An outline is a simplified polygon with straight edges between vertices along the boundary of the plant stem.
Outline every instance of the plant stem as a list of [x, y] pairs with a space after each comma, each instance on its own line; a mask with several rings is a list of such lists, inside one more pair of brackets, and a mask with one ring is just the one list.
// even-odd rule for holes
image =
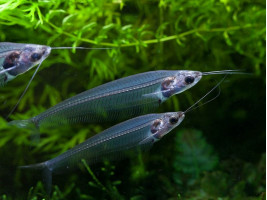
[[[192, 34], [198, 32], [215, 32], [234, 31], [249, 28], [255, 27], [255, 25], [247, 24], [249, 25], [243, 26], [235, 26], [222, 28], [202, 29], [194, 29], [175, 35], [165, 37], [157, 39], [146, 40], [142, 41], [143, 44], [155, 44], [160, 42], [164, 42], [172, 40], [181, 38]], [[116, 44], [104, 42], [98, 43], [93, 40], [88, 39], [84, 38], [79, 38], [76, 36], [70, 33], [66, 32], [59, 28], [55, 25], [48, 21], [45, 22], [48, 24], [58, 32], [70, 37], [71, 37], [84, 42], [96, 45], [111, 47], [129, 47], [133, 46], [140, 45], [141, 42], [136, 42], [131, 43], [127, 44]]]
[[88, 165], [84, 159], [82, 159], [82, 162], [91, 176], [92, 176], [93, 179], [96, 183], [102, 190], [107, 191], [106, 187], [100, 182], [94, 174], [91, 169]]

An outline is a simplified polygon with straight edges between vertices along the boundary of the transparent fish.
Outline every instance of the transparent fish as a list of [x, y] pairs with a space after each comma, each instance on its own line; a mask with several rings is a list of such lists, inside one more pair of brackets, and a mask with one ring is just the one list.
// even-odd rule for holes
[[189, 112], [195, 105], [215, 89], [225, 79], [222, 79], [215, 87], [193, 105], [184, 112], [172, 112], [157, 114], [150, 114], [137, 117], [126, 121], [112, 127], [88, 139], [80, 144], [60, 155], [50, 160], [37, 164], [25, 166], [21, 166], [20, 168], [37, 169], [43, 170], [46, 187], [49, 194], [52, 182], [52, 174], [64, 173], [75, 168], [80, 164], [83, 158], [90, 165], [102, 161], [104, 159], [113, 160], [125, 157], [129, 151], [134, 152], [137, 150], [145, 150], [150, 148], [156, 142], [180, 124], [183, 120], [185, 116], [185, 113]]
[[51, 47], [43, 45], [28, 44], [16, 43], [15, 43], [4, 42], [0, 43], [0, 85], [3, 85], [8, 82], [12, 80], [17, 76], [26, 72], [35, 66], [41, 63], [41, 61], [42, 61], [47, 58], [51, 51]]
[[[14, 111], [21, 99], [24, 95], [42, 63], [50, 54], [51, 50], [56, 49], [70, 49], [73, 47], [52, 47], [44, 45], [30, 44], [16, 43], [4, 42], [0, 42], [0, 86], [4, 86], [8, 82], [31, 69], [35, 66], [38, 65], [33, 75], [29, 81], [23, 93], [17, 103], [7, 117]], [[96, 48], [76, 47], [76, 49], [109, 49], [107, 48]]]
[[70, 98], [54, 106], [42, 113], [34, 117], [27, 120], [16, 120], [9, 123], [21, 127], [26, 127], [55, 126], [65, 124], [70, 124], [80, 122], [99, 123], [124, 120], [147, 113], [152, 112], [162, 103], [172, 96], [180, 93], [192, 87], [199, 82], [203, 75], [217, 74], [224, 74], [235, 73], [232, 71], [208, 72], [204, 72], [184, 70], [168, 71], [152, 71], [134, 75], [116, 80], [86, 91]]

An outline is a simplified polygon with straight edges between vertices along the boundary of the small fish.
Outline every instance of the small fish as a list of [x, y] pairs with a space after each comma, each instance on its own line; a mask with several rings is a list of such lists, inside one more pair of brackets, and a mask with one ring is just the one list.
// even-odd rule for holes
[[2, 42], [0, 45], [0, 84], [3, 85], [8, 82], [12, 80], [17, 76], [24, 73], [29, 70], [33, 67], [37, 65], [43, 60], [47, 58], [51, 51], [51, 47], [43, 45], [27, 44], [16, 43]]
[[184, 70], [180, 70], [170, 71], [166, 70], [164, 71], [154, 71], [142, 73], [119, 79], [86, 91], [68, 99], [56, 105], [36, 116], [27, 120], [17, 120], [9, 122], [11, 125], [15, 125], [22, 128], [27, 127], [34, 127], [38, 128], [43, 125], [46, 127], [79, 122], [99, 123], [100, 122], [120, 121], [154, 111], [162, 103], [172, 96], [181, 93], [197, 84], [203, 75], [220, 74], [229, 74], [240, 73], [233, 70], [229, 70], [210, 72], [204, 72]]
[[[0, 84], [3, 85], [8, 82], [12, 80], [18, 76], [26, 72], [46, 59], [50, 54], [52, 49], [73, 49], [73, 47], [52, 47], [44, 45], [32, 44], [17, 43], [5, 42], [0, 42]], [[107, 48], [93, 48], [79, 47], [75, 47], [75, 49], [109, 49]]]
[[[18, 102], [11, 112], [8, 116], [14, 111], [21, 99], [24, 95], [42, 63], [50, 54], [52, 49], [72, 49], [72, 47], [52, 47], [44, 45], [30, 44], [16, 43], [4, 42], [0, 42], [0, 86], [4, 86], [8, 82], [31, 69], [35, 66], [38, 65], [34, 73], [20, 98]], [[96, 48], [76, 47], [76, 49], [108, 49], [106, 48]]]
[[77, 168], [83, 158], [90, 165], [103, 161], [103, 159], [113, 160], [125, 157], [129, 151], [144, 150], [149, 149], [156, 142], [176, 127], [183, 121], [185, 114], [193, 109], [193, 107], [220, 85], [226, 76], [204, 96], [191, 106], [185, 112], [172, 112], [157, 114], [149, 114], [137, 117], [126, 121], [107, 129], [60, 155], [50, 160], [37, 164], [22, 166], [19, 168], [30, 169], [38, 169], [43, 171], [45, 184], [48, 194], [50, 194], [52, 182], [52, 174], [64, 173], [70, 170]]

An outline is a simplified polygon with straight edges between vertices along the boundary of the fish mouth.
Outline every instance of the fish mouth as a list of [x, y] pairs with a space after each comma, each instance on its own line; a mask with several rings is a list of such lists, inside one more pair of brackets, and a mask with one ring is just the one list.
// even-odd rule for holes
[[203, 74], [204, 73], [198, 71], [194, 73], [196, 78], [201, 78]]
[[43, 55], [43, 59], [41, 60], [43, 60], [48, 57], [48, 56], [51, 52], [51, 47], [47, 46], [44, 47]]
[[196, 71], [193, 73], [192, 74], [192, 75], [195, 79], [194, 83], [191, 85], [193, 86], [197, 83], [199, 82], [202, 77], [202, 72]]
[[183, 119], [185, 118], [185, 116], [184, 112], [180, 112], [182, 113], [179, 113], [179, 120], [180, 122], [184, 120]]

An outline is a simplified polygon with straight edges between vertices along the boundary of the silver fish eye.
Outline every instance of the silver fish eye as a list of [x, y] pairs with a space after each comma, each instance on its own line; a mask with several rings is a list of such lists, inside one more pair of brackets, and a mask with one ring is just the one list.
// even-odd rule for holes
[[186, 76], [184, 80], [186, 84], [190, 84], [194, 82], [195, 78], [192, 76]]
[[172, 124], [176, 124], [178, 121], [178, 117], [177, 116], [173, 116], [169, 118], [169, 122]]
[[34, 53], [32, 54], [31, 55], [31, 61], [35, 62], [41, 59], [42, 55], [38, 53]]

